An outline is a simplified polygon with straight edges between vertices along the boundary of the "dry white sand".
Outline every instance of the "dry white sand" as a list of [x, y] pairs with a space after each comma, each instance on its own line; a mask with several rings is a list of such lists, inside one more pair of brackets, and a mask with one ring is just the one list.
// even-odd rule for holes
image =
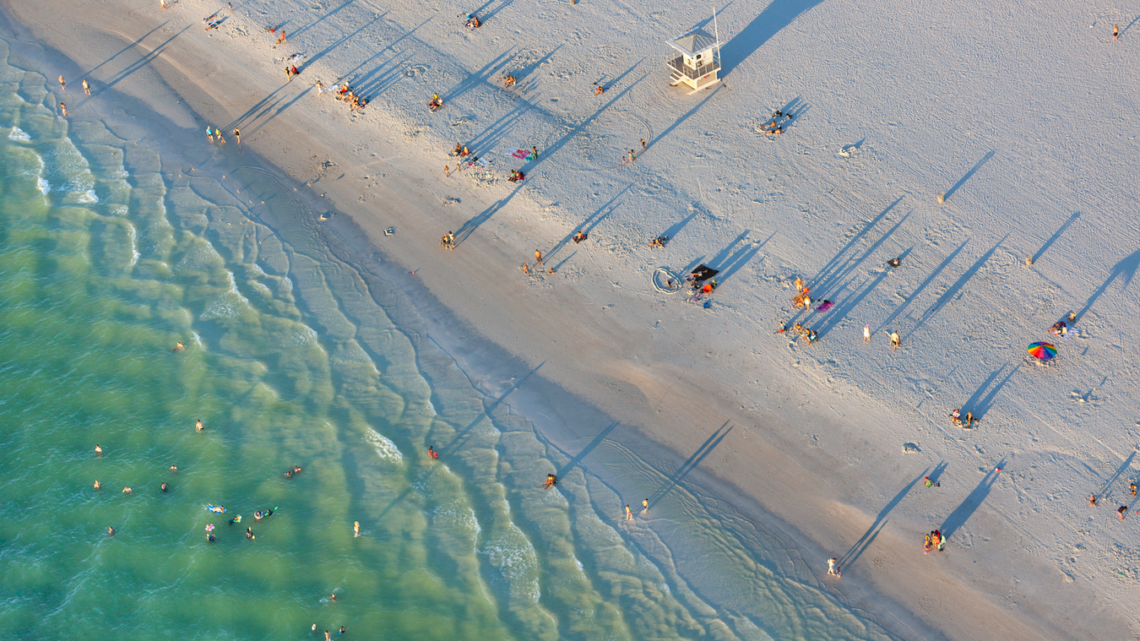
[[[1132, 280], [1140, 266], [1136, 97], [1140, 33], [1135, 14], [1109, 3], [856, 2], [803, 0], [731, 3], [718, 14], [727, 85], [691, 96], [667, 86], [666, 40], [707, 19], [708, 7], [670, 1], [641, 7], [623, 2], [492, 0], [481, 9], [486, 26], [471, 32], [457, 15], [477, 7], [403, 2], [295, 0], [224, 3], [182, 0], [163, 12], [152, 2], [4, 2], [28, 32], [76, 61], [68, 82], [93, 81], [95, 109], [104, 89], [133, 97], [203, 140], [205, 124], [242, 127], [242, 142], [328, 201], [331, 229], [367, 254], [372, 242], [464, 321], [432, 336], [473, 371], [486, 371], [488, 394], [511, 388], [495, 376], [509, 367], [463, 349], [470, 333], [488, 338], [526, 365], [515, 381], [531, 370], [621, 422], [607, 441], [648, 453], [656, 443], [680, 461], [704, 454], [690, 477], [745, 516], [771, 513], [800, 531], [803, 557], [821, 578], [829, 555], [844, 559], [844, 579], [821, 583], [858, 607], [877, 607], [853, 585], [865, 582], [950, 639], [1133, 638], [1140, 630], [1138, 514], [1118, 522], [1114, 508], [1131, 502], [1140, 401], [1136, 381], [1138, 300]], [[655, 290], [651, 278], [659, 265], [681, 272], [702, 261], [724, 271], [710, 310]], [[534, 416], [537, 430], [566, 452], [577, 453], [606, 427], [568, 409], [560, 416]], [[1024, 349], [1071, 309], [1080, 335], [1060, 341], [1053, 365], [1031, 363]], [[357, 116], [312, 86], [348, 77], [373, 103]], [[791, 283], [798, 275], [835, 308], [807, 315], [791, 310]], [[466, 143], [491, 166], [444, 177], [454, 142]], [[786, 136], [765, 138], [755, 128], [781, 106], [798, 114]], [[814, 346], [774, 333], [783, 320], [799, 320], [820, 333]], [[950, 536], [946, 554], [923, 555], [921, 535], [939, 526]], [[539, 248], [558, 272], [526, 276], [517, 268]], [[982, 417], [977, 430], [954, 428], [946, 416], [956, 406]], [[297, 51], [307, 56], [302, 75], [286, 85], [283, 60]], [[539, 162], [513, 161], [507, 150], [535, 145]], [[649, 150], [628, 167], [619, 158], [643, 138]], [[437, 241], [446, 230], [457, 231], [460, 248], [443, 252]], [[201, 19], [221, 8], [221, 29], [205, 33]], [[267, 24], [284, 25], [289, 43], [276, 48]], [[649, 250], [645, 242], [663, 232], [673, 237], [666, 250]], [[510, 402], [541, 406], [523, 383]], [[525, 183], [506, 182], [507, 170], [526, 164]], [[433, 115], [424, 106], [434, 91], [448, 104]], [[684, 577], [696, 586], [716, 581], [695, 568]], [[567, 238], [585, 226], [591, 238], [577, 246]], [[941, 488], [924, 488], [920, 479], [936, 471]], [[898, 352], [886, 345], [892, 329], [904, 338]], [[501, 87], [503, 73], [517, 75], [516, 88]]]

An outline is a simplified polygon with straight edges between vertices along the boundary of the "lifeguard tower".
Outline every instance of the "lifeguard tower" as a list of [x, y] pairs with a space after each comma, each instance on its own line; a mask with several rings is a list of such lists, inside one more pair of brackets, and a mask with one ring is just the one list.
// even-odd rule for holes
[[[699, 28], [670, 42], [672, 48], [667, 63], [671, 71], [671, 87], [682, 83], [691, 89], [690, 94], [711, 87], [719, 82], [718, 74], [721, 67], [719, 36], [710, 34]], [[714, 14], [714, 31], [716, 31]]]

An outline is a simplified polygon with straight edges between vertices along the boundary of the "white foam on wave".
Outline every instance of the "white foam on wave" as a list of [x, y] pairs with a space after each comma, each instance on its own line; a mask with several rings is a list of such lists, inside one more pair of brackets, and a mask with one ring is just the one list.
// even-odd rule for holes
[[31, 142], [30, 135], [19, 127], [14, 125], [8, 135], [9, 140], [20, 142]]
[[396, 445], [390, 440], [377, 432], [371, 428], [368, 428], [365, 438], [381, 458], [396, 463], [402, 463], [404, 458]]
[[293, 346], [314, 344], [317, 341], [318, 335], [316, 331], [307, 326], [301, 325], [294, 328], [291, 335], [286, 341], [286, 345]]
[[138, 249], [137, 234], [135, 226], [129, 222], [126, 223], [132, 253], [132, 257], [128, 266], [133, 267], [137, 262], [141, 255]]
[[540, 600], [541, 593], [537, 578], [538, 574], [538, 565], [536, 553], [528, 538], [511, 522], [509, 528], [484, 541], [478, 550], [479, 554], [486, 556], [490, 564], [496, 568], [509, 583], [512, 595], [529, 599], [536, 603]]
[[203, 312], [199, 318], [203, 319], [224, 318], [236, 318], [247, 308], [251, 307], [248, 300], [237, 288], [233, 273], [227, 270], [230, 286], [228, 290], [217, 297]]
[[95, 178], [90, 169], [90, 164], [70, 138], [64, 137], [46, 154], [47, 176], [55, 190], [77, 195], [77, 201], [86, 204], [96, 204], [99, 200], [94, 191]]

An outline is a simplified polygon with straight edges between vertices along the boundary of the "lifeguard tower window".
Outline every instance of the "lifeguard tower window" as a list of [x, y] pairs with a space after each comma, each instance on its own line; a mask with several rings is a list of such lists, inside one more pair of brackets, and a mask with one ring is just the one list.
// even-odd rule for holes
[[671, 85], [685, 84], [694, 92], [711, 86], [719, 82], [718, 73], [721, 67], [720, 61], [719, 42], [715, 37], [699, 29], [674, 40], [670, 43], [672, 50], [667, 61], [671, 72]]

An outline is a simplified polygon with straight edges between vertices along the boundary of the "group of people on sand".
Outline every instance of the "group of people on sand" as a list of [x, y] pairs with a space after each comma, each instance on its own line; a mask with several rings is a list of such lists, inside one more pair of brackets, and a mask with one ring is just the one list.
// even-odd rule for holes
[[[1120, 520], [1123, 521], [1129, 509], [1129, 505], [1122, 505], [1117, 508], [1117, 513]], [[1137, 497], [1137, 484], [1133, 481], [1129, 486], [1131, 497]], [[1089, 504], [1092, 508], [1097, 506], [1097, 494], [1092, 494], [1089, 498]]]
[[957, 407], [951, 411], [950, 418], [952, 424], [957, 427], [971, 428], [976, 423], [980, 423], [979, 419], [975, 418], [971, 411], [968, 411], [964, 419], [962, 417], [959, 409]]
[[783, 135], [787, 128], [788, 123], [793, 119], [793, 115], [789, 113], [787, 114], [780, 110], [776, 110], [772, 115], [770, 120], [764, 124], [759, 126], [759, 131], [765, 135], [770, 136], [776, 136]]
[[367, 99], [361, 96], [352, 89], [347, 81], [343, 82], [339, 86], [327, 89], [319, 79], [316, 84], [318, 91], [318, 95], [323, 95], [326, 93], [332, 93], [335, 99], [349, 104], [350, 110], [357, 111], [362, 111], [368, 103]]
[[940, 531], [936, 529], [929, 534], [925, 535], [924, 552], [929, 553], [932, 549], [936, 549], [941, 552], [944, 551], [945, 544], [945, 540]]
[[455, 237], [452, 231], [448, 231], [441, 239], [440, 244], [444, 247], [449, 250], [454, 250], [456, 245]]

